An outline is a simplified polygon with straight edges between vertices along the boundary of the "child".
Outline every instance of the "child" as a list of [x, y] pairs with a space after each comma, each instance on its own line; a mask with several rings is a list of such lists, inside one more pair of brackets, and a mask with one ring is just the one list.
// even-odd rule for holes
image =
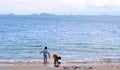
[[57, 60], [60, 60], [62, 58], [56, 54], [53, 54], [54, 62], [54, 67], [59, 67], [60, 62]]
[[44, 63], [47, 63], [47, 54], [49, 54], [50, 56], [50, 54], [47, 50], [47, 46], [45, 46], [44, 50], [41, 51], [40, 54], [43, 53], [44, 60], [43, 58]]

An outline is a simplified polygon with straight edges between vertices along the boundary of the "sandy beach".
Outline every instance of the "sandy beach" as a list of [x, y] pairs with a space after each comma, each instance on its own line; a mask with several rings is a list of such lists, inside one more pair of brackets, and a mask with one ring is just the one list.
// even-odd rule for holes
[[64, 66], [56, 68], [53, 68], [48, 66], [44, 66], [40, 65], [41, 66], [33, 64], [32, 65], [26, 64], [28, 65], [23, 65], [19, 64], [21, 65], [7, 66], [0, 67], [0, 70], [120, 70], [120, 65], [119, 64], [117, 65], [100, 65], [86, 66]]
[[93, 62], [66, 62], [68, 63], [64, 62], [60, 65], [58, 66], [60, 67], [56, 67], [52, 66], [55, 65], [53, 63], [49, 63], [45, 64], [41, 62], [40, 63], [34, 62], [30, 63], [32, 62], [23, 63], [19, 62], [15, 63], [12, 63], [8, 62], [10, 63], [2, 62], [0, 64], [0, 70], [120, 70], [120, 63], [118, 60], [117, 62], [111, 61], [113, 62], [109, 61], [95, 62], [91, 61]]
[[54, 70], [52, 68], [44, 66], [34, 65], [35, 64], [31, 65], [28, 64], [24, 65], [19, 64], [21, 65], [8, 66], [0, 67], [0, 70]]

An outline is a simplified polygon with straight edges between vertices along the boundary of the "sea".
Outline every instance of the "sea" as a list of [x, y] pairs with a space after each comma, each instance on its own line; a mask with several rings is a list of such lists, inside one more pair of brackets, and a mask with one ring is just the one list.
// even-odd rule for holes
[[48, 51], [49, 51], [51, 55], [51, 60], [53, 54], [59, 54], [57, 55], [61, 56], [62, 60], [87, 60], [116, 59], [120, 59], [120, 16], [99, 15], [98, 15], [0, 15], [0, 60], [25, 60], [29, 59], [32, 60], [36, 59], [37, 60], [41, 60], [43, 59], [43, 55], [39, 53], [45, 48], [43, 47], [47, 46], [48, 47]]

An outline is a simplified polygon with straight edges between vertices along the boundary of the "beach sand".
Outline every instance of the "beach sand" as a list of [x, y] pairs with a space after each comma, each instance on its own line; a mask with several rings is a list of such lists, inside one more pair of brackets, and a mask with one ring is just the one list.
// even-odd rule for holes
[[61, 70], [120, 70], [120, 65], [96, 65], [92, 66], [71, 66], [65, 67]]
[[86, 66], [61, 66], [63, 67], [54, 68], [47, 66], [43, 66], [33, 65], [35, 64], [31, 65], [27, 64], [28, 65], [18, 65], [10, 66], [6, 66], [0, 67], [0, 70], [120, 70], [120, 65], [100, 65]]
[[0, 70], [54, 70], [52, 68], [44, 66], [40, 66], [36, 65], [38, 66], [32, 65], [27, 65], [29, 64], [25, 65], [21, 65], [9, 66], [0, 67]]
[[0, 63], [0, 70], [120, 70], [120, 62], [73, 62], [63, 63], [58, 67], [54, 67], [54, 64], [53, 63], [49, 63], [45, 64], [41, 62], [42, 63], [12, 63], [8, 62], [10, 63]]

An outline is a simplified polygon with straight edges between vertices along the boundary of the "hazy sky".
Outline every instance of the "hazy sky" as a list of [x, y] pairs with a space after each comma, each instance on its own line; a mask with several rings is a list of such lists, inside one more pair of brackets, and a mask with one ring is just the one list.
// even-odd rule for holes
[[56, 14], [63, 15], [79, 15], [77, 14], [82, 15], [96, 15], [94, 14], [101, 15], [120, 15], [120, 0], [0, 0], [0, 14], [8, 14], [12, 13], [17, 14], [28, 14], [37, 13], [39, 14], [43, 12]]

